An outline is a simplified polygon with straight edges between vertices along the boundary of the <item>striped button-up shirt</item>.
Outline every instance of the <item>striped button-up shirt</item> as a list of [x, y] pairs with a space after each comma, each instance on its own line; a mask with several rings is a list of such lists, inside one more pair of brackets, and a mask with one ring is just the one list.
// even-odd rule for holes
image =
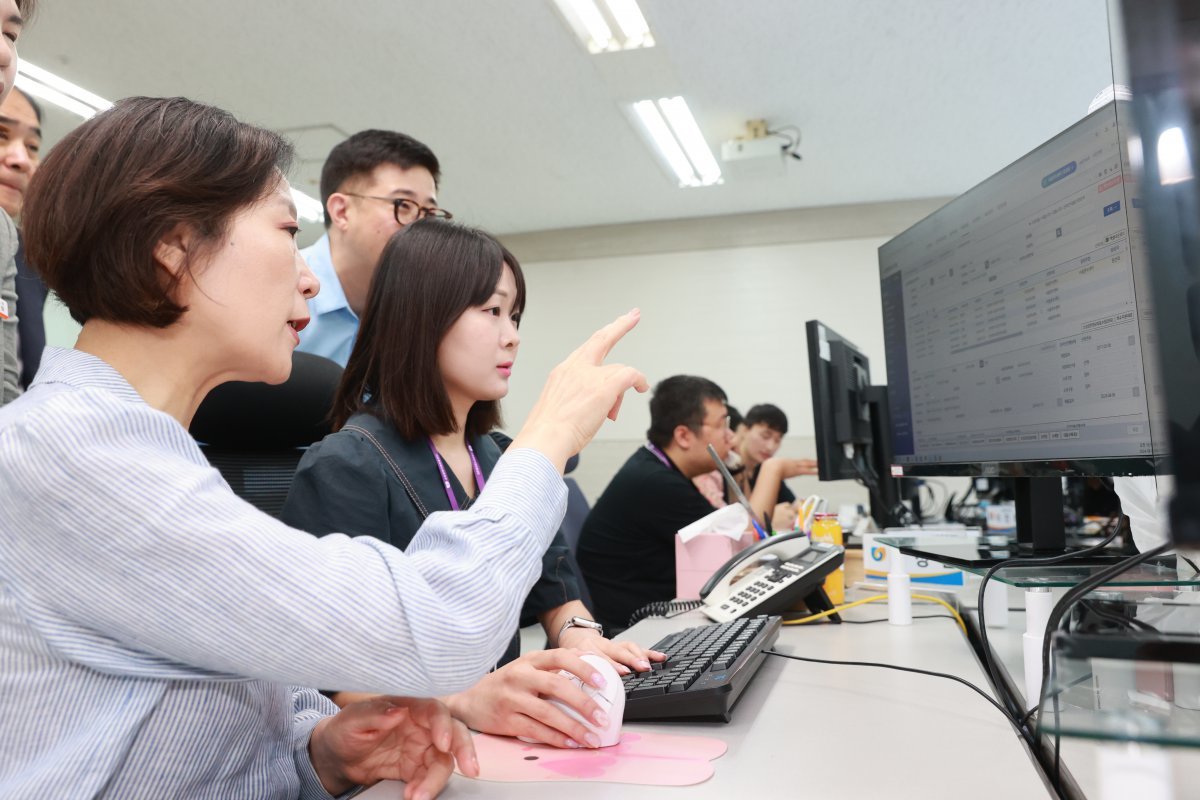
[[565, 487], [549, 461], [532, 450], [513, 451], [502, 459], [475, 505], [467, 512], [433, 514], [404, 553], [371, 538], [312, 537], [267, 517], [235, 496], [175, 419], [152, 408], [106, 363], [82, 352], [50, 348], [30, 392], [0, 411], [0, 797], [247, 798], [326, 797], [307, 757], [308, 736], [318, 720], [335, 709], [309, 686], [426, 697], [465, 689], [487, 671], [504, 650], [523, 599], [537, 577], [541, 558], [565, 511]]

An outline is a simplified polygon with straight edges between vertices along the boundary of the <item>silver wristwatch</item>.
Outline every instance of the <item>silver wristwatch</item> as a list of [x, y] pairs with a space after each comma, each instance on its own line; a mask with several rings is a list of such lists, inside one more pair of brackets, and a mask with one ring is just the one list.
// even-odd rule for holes
[[593, 620], [578, 616], [573, 616], [567, 619], [560, 630], [557, 638], [560, 642], [563, 634], [568, 628], [577, 627], [591, 629], [597, 631], [600, 636], [603, 636], [603, 626], [599, 623]]

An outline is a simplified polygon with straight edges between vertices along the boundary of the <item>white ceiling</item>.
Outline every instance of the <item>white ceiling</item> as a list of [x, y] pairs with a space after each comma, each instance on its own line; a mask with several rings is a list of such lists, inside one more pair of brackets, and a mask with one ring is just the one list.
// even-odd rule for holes
[[[314, 196], [321, 163], [329, 148], [347, 134], [370, 126], [403, 130], [430, 144], [444, 163], [440, 202], [461, 218], [501, 234], [647, 220], [956, 195], [1084, 115], [1091, 97], [1111, 81], [1105, 0], [640, 0], [658, 48], [591, 57], [573, 36], [549, 0], [206, 0], [43, 0], [38, 18], [21, 41], [21, 56], [109, 99], [135, 94], [188, 96], [227, 107], [242, 118], [289, 133], [301, 149], [293, 183]], [[724, 186], [676, 189], [629, 122], [625, 106], [636, 99], [675, 94], [685, 95], [714, 151], [754, 117], [802, 128], [801, 161], [770, 177], [730, 175]], [[45, 120], [50, 141], [60, 137], [76, 118], [56, 111]]]

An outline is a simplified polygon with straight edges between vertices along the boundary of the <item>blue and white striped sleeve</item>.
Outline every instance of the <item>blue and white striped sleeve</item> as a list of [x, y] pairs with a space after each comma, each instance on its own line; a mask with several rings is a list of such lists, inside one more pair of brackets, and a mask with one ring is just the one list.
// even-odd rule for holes
[[521, 449], [503, 457], [471, 511], [432, 515], [404, 553], [369, 537], [353, 539], [338, 534], [317, 538], [283, 525], [234, 496], [216, 471], [178, 452], [181, 429], [170, 417], [148, 410], [101, 409], [104, 397], [81, 391], [51, 416], [55, 424], [9, 426], [0, 435], [3, 462], [29, 465], [7, 482], [17, 492], [13, 505], [28, 517], [2, 548], [30, 622], [65, 656], [105, 672], [162, 678], [238, 675], [294, 685], [430, 697], [465, 689], [492, 667], [510, 640], [523, 599], [539, 574], [541, 558], [565, 511], [565, 487], [555, 468], [538, 452]]

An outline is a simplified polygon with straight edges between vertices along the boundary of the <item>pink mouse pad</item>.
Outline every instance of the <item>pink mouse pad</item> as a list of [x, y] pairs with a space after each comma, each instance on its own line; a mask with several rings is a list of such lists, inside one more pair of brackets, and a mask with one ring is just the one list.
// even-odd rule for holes
[[563, 749], [541, 744], [528, 744], [513, 738], [480, 734], [473, 739], [480, 766], [480, 780], [503, 782], [555, 781], [593, 781], [665, 786], [684, 786], [704, 782], [715, 772], [711, 761], [726, 753], [727, 743], [714, 738], [646, 733], [624, 732], [618, 745], [597, 749]]

